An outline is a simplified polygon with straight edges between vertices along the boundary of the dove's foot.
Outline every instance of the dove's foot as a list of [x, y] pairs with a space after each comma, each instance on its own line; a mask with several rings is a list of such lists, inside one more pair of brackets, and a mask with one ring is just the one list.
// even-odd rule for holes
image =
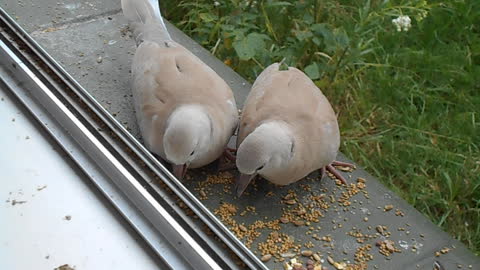
[[219, 163], [218, 165], [217, 172], [232, 170], [236, 168], [235, 162], [236, 160], [235, 152], [236, 154], [236, 149], [229, 148], [227, 147], [222, 155], [219, 159]]
[[331, 165], [335, 166], [348, 167], [354, 169], [357, 167], [353, 164], [339, 161], [333, 161]]
[[347, 183], [345, 178], [338, 172], [334, 166], [339, 166], [344, 167], [355, 168], [355, 165], [348, 163], [337, 161], [333, 161], [333, 162], [325, 167], [320, 169], [321, 171], [321, 178], [322, 180], [325, 174], [325, 171], [329, 171], [331, 173], [344, 184], [346, 185]]
[[235, 162], [236, 158], [236, 155], [237, 149], [235, 149], [227, 147], [224, 151], [224, 156], [228, 159], [233, 162]]

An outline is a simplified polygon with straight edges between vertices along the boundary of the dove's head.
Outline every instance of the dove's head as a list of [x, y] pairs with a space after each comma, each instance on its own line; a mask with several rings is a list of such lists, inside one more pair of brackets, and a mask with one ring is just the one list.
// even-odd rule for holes
[[259, 126], [244, 139], [237, 149], [236, 166], [241, 174], [236, 182], [236, 192], [238, 197], [242, 194], [250, 182], [257, 174], [264, 175], [270, 175], [275, 174], [290, 162], [294, 154], [295, 148], [294, 139], [289, 125], [283, 122], [272, 121], [264, 123]]
[[193, 105], [185, 105], [174, 110], [168, 120], [163, 140], [164, 151], [167, 159], [173, 166], [173, 174], [179, 179], [183, 178], [190, 164], [205, 156], [209, 150], [212, 130], [212, 125], [211, 120], [206, 111], [199, 106]]

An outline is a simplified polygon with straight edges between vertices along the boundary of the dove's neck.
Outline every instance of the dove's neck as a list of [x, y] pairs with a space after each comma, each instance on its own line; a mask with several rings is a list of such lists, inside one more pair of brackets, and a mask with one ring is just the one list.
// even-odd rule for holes
[[261, 174], [266, 173], [273, 172], [289, 164], [294, 152], [294, 139], [290, 127], [285, 122], [271, 121], [262, 124], [246, 137], [239, 147], [237, 155], [237, 164], [238, 168], [241, 172], [250, 174], [256, 172]]
[[164, 138], [164, 146], [167, 157], [170, 161], [176, 164], [181, 164], [191, 162], [198, 157], [208, 152], [211, 144], [212, 130], [213, 127], [210, 118], [206, 112], [202, 107], [194, 105], [184, 105], [174, 110], [168, 120]]
[[168, 126], [175, 126], [178, 128], [183, 128], [189, 130], [190, 133], [199, 132], [203, 135], [209, 135], [211, 127], [211, 122], [209, 117], [206, 112], [201, 106], [195, 105], [184, 105], [179, 107], [173, 111], [168, 122]]

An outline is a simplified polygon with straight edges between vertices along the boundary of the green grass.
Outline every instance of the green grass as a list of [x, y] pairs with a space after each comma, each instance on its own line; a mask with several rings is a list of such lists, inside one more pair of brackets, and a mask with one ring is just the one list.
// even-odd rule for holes
[[[269, 64], [286, 58], [286, 63], [304, 70], [324, 92], [338, 113], [342, 134], [341, 151], [361, 165], [454, 237], [460, 240], [478, 255], [480, 249], [480, 0], [427, 1], [411, 0], [385, 0], [257, 1], [220, 1], [219, 7], [211, 0], [163, 1], [166, 17], [251, 82]], [[406, 32], [397, 32], [392, 20], [400, 15], [409, 15], [412, 19], [412, 28]]]

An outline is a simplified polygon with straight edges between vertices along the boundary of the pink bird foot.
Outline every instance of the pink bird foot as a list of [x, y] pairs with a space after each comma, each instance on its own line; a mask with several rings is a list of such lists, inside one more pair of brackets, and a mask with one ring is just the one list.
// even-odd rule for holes
[[355, 165], [353, 164], [337, 161], [333, 161], [332, 163], [320, 169], [321, 173], [321, 178], [322, 180], [325, 174], [325, 171], [329, 171], [331, 173], [344, 184], [346, 185], [347, 183], [345, 178], [338, 172], [334, 166], [339, 166], [346, 167], [355, 168]]
[[234, 149], [227, 147], [224, 151], [221, 157], [220, 157], [218, 166], [217, 170], [218, 172], [223, 171], [231, 170], [236, 168], [236, 163], [235, 165], [236, 158], [235, 153], [236, 155], [236, 149]]

